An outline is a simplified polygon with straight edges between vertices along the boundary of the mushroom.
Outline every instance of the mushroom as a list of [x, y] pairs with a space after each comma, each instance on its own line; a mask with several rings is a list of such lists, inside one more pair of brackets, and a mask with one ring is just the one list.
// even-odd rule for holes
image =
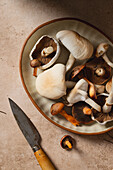
[[92, 83], [88, 80], [85, 78], [84, 69], [85, 71], [85, 65], [77, 65], [79, 66], [75, 66], [72, 71], [71, 74], [71, 76], [70, 76], [73, 81], [76, 81], [82, 78], [83, 78], [88, 82], [89, 86], [89, 96], [92, 98], [96, 98], [96, 89], [93, 83]]
[[[96, 111], [98, 110], [92, 109], [92, 113], [91, 116], [92, 120], [94, 120], [100, 124], [103, 125], [107, 123], [108, 122], [113, 120], [113, 106], [110, 111], [106, 113], [102, 110], [104, 109], [101, 110], [101, 112]], [[105, 105], [106, 99], [108, 96], [108, 94], [104, 93], [103, 94], [99, 94], [97, 97], [96, 102], [100, 105], [101, 105], [102, 109], [104, 105]]]
[[37, 42], [36, 42], [29, 55], [30, 57], [30, 61], [31, 59], [30, 63], [31, 67], [35, 68], [36, 67], [40, 68], [41, 69], [45, 69], [49, 67], [54, 63], [55, 63], [55, 62], [59, 56], [60, 52], [60, 47], [58, 41], [53, 38], [47, 35], [42, 36]]
[[113, 75], [112, 77], [112, 81], [111, 90], [108, 97], [107, 96], [106, 101], [103, 107], [103, 112], [105, 113], [109, 113], [111, 110], [113, 103]]
[[98, 57], [102, 56], [102, 57], [109, 66], [113, 68], [113, 64], [109, 59], [106, 54], [107, 51], [109, 47], [109, 44], [105, 43], [100, 43], [102, 44], [99, 44], [96, 50], [96, 52], [95, 56]]
[[81, 101], [76, 103], [72, 106], [72, 116], [81, 124], [87, 124], [92, 122], [91, 116], [92, 110], [91, 111], [91, 106], [84, 102], [85, 101]]
[[88, 92], [87, 94], [88, 88], [88, 82], [86, 80], [82, 79], [78, 81], [74, 87], [70, 92], [67, 97], [67, 101], [69, 102], [69, 106], [70, 106], [80, 101], [84, 101], [88, 104], [94, 108], [99, 111], [101, 111], [101, 107], [90, 98], [88, 96]]
[[106, 86], [106, 90], [109, 94], [110, 93], [112, 84], [112, 79], [111, 79], [107, 82]]
[[[74, 64], [73, 63], [74, 59], [71, 59], [74, 57], [76, 61], [77, 60], [84, 60], [88, 59], [92, 56], [93, 52], [93, 46], [90, 42], [90, 41], [85, 38], [77, 33], [77, 32], [70, 30], [62, 30], [60, 31], [56, 34], [56, 38], [61, 41], [64, 46], [70, 51], [71, 55], [69, 58], [69, 59], [67, 63], [67, 67], [66, 65], [67, 69], [65, 70], [68, 70], [68, 62], [69, 64], [70, 65]], [[69, 68], [71, 67], [69, 65]]]
[[66, 91], [65, 74], [65, 65], [61, 64], [55, 64], [55, 65], [47, 70], [43, 71], [45, 72], [40, 73], [38, 77], [36, 79], [36, 89], [39, 94], [44, 97], [51, 99], [57, 99], [63, 96], [64, 95], [66, 95]]
[[62, 148], [64, 149], [71, 150], [73, 146], [73, 140], [71, 136], [67, 135], [66, 135], [62, 137], [60, 143]]
[[85, 77], [91, 82], [94, 84], [101, 85], [105, 83], [110, 78], [111, 74], [111, 67], [104, 61], [102, 57], [96, 58], [95, 56], [93, 59], [86, 63], [86, 66], [84, 70]]
[[64, 117], [75, 126], [79, 125], [79, 124], [75, 118], [70, 115], [67, 114], [65, 110], [63, 110], [64, 106], [64, 104], [62, 103], [56, 103], [52, 105], [51, 108], [51, 114], [54, 115], [60, 114]]

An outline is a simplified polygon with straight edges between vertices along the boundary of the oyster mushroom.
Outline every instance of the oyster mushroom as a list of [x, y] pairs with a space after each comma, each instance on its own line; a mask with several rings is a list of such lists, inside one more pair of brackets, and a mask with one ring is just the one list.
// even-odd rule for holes
[[54, 115], [60, 114], [64, 117], [75, 126], [79, 125], [79, 124], [75, 118], [70, 115], [68, 115], [64, 109], [64, 104], [62, 103], [56, 103], [52, 105], [51, 108], [51, 114]]
[[74, 60], [84, 60], [88, 59], [92, 56], [93, 52], [93, 46], [90, 42], [90, 41], [85, 38], [77, 33], [77, 32], [70, 30], [61, 30], [63, 31], [59, 31], [56, 35], [56, 38], [61, 41], [64, 46], [70, 51], [71, 55], [69, 58], [69, 60], [67, 62], [67, 66], [66, 64], [67, 69], [65, 70], [68, 70], [68, 64], [69, 62], [69, 68], [71, 68], [70, 66], [73, 65]]
[[86, 63], [86, 66], [84, 70], [85, 76], [88, 80], [94, 84], [101, 85], [103, 84], [110, 78], [111, 74], [111, 67], [104, 61], [102, 57], [96, 58], [96, 57], [94, 58], [90, 61]]
[[[91, 116], [92, 120], [94, 120], [100, 124], [103, 125], [107, 123], [108, 122], [113, 120], [113, 106], [110, 111], [106, 113], [102, 112], [104, 111], [102, 109], [101, 112], [96, 111], [98, 110], [92, 109], [92, 113]], [[96, 102], [100, 105], [102, 106], [100, 107], [103, 107], [106, 101], [106, 99], [108, 96], [108, 94], [104, 93], [106, 94], [99, 94], [97, 97]]]
[[81, 101], [77, 103], [75, 103], [72, 107], [72, 114], [75, 119], [81, 124], [86, 124], [91, 123], [92, 119], [91, 118], [91, 112], [92, 114], [91, 106], [90, 106], [86, 103], [82, 101]]
[[66, 94], [66, 90], [65, 75], [65, 65], [61, 64], [55, 64], [53, 67], [39, 74], [39, 75], [36, 79], [36, 89], [37, 91], [40, 95], [50, 99], [57, 99], [61, 97]]
[[86, 80], [82, 79], [78, 81], [74, 87], [70, 92], [67, 97], [67, 101], [69, 102], [69, 106], [70, 106], [80, 101], [84, 101], [88, 104], [94, 108], [99, 111], [101, 111], [101, 107], [90, 98], [88, 96], [88, 92], [87, 94], [88, 88], [88, 82]]
[[105, 113], [109, 113], [111, 110], [113, 103], [113, 75], [112, 77], [112, 81], [111, 90], [108, 97], [107, 96], [106, 101], [103, 107], [103, 112]]
[[105, 43], [100, 43], [102, 44], [99, 44], [96, 50], [96, 52], [95, 56], [98, 57], [102, 56], [102, 57], [109, 66], [113, 68], [113, 64], [109, 59], [106, 54], [107, 51], [109, 47], [109, 44]]
[[35, 68], [36, 67], [40, 68], [41, 69], [45, 69], [49, 67], [56, 61], [59, 56], [60, 52], [60, 47], [58, 42], [53, 38], [47, 35], [45, 35], [41, 37], [36, 43], [32, 49], [29, 56], [30, 56], [30, 61], [31, 59], [30, 63], [31, 67]]

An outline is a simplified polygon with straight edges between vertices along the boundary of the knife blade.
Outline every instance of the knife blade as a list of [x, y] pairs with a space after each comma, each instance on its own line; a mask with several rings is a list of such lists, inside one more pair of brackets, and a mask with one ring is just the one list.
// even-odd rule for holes
[[18, 125], [24, 136], [34, 152], [34, 154], [42, 169], [43, 170], [55, 170], [55, 168], [51, 162], [46, 154], [45, 154], [40, 145], [40, 139], [41, 139], [40, 135], [38, 131], [34, 125], [28, 117], [23, 111], [13, 100], [9, 98], [9, 102], [14, 116]]

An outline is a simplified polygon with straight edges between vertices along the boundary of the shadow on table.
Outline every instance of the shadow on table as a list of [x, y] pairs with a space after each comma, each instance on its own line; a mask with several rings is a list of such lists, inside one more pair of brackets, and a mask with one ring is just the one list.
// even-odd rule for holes
[[[77, 0], [39, 0], [27, 0], [23, 2], [26, 3], [27, 6], [35, 5], [35, 10], [37, 9], [38, 12], [40, 6], [42, 9], [42, 13], [49, 15], [51, 11], [51, 16], [51, 17], [55, 15], [57, 16], [55, 17], [74, 17], [85, 20], [86, 21], [96, 26], [102, 30], [103, 32], [107, 33], [109, 37], [112, 35], [112, 22], [113, 18], [112, 11], [113, 2], [112, 0], [106, 1], [107, 0], [102, 0], [98, 1], [98, 0], [91, 1], [87, 0], [83, 1]], [[32, 16], [34, 17], [34, 13], [36, 15], [35, 11], [32, 10], [32, 8], [31, 7], [32, 12]], [[49, 13], [49, 14], [48, 13], [49, 10], [50, 12]]]

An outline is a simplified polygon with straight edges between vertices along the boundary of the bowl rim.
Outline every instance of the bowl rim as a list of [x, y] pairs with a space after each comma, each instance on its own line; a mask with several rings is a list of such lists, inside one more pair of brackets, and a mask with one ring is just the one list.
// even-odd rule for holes
[[39, 29], [49, 24], [54, 23], [59, 21], [72, 20], [78, 21], [87, 25], [93, 28], [102, 34], [113, 44], [113, 42], [105, 33], [95, 26], [89, 23], [88, 22], [78, 18], [70, 17], [65, 17], [63, 18], [59, 18], [48, 21], [36, 27], [29, 35], [26, 39], [22, 47], [21, 54], [20, 52], [19, 66], [19, 70], [20, 76], [24, 89], [26, 92], [28, 96], [32, 102], [33, 104], [44, 117], [52, 123], [57, 126], [63, 129], [77, 134], [88, 135], [97, 135], [105, 133], [113, 129], [113, 127], [110, 128], [106, 130], [99, 132], [90, 132], [92, 133], [78, 132], [78, 131], [67, 128], [57, 123], [52, 120], [47, 116], [46, 115], [40, 108], [33, 99], [28, 90], [24, 81], [23, 75], [22, 72], [22, 58], [25, 46], [26, 46], [27, 42], [32, 35]]

